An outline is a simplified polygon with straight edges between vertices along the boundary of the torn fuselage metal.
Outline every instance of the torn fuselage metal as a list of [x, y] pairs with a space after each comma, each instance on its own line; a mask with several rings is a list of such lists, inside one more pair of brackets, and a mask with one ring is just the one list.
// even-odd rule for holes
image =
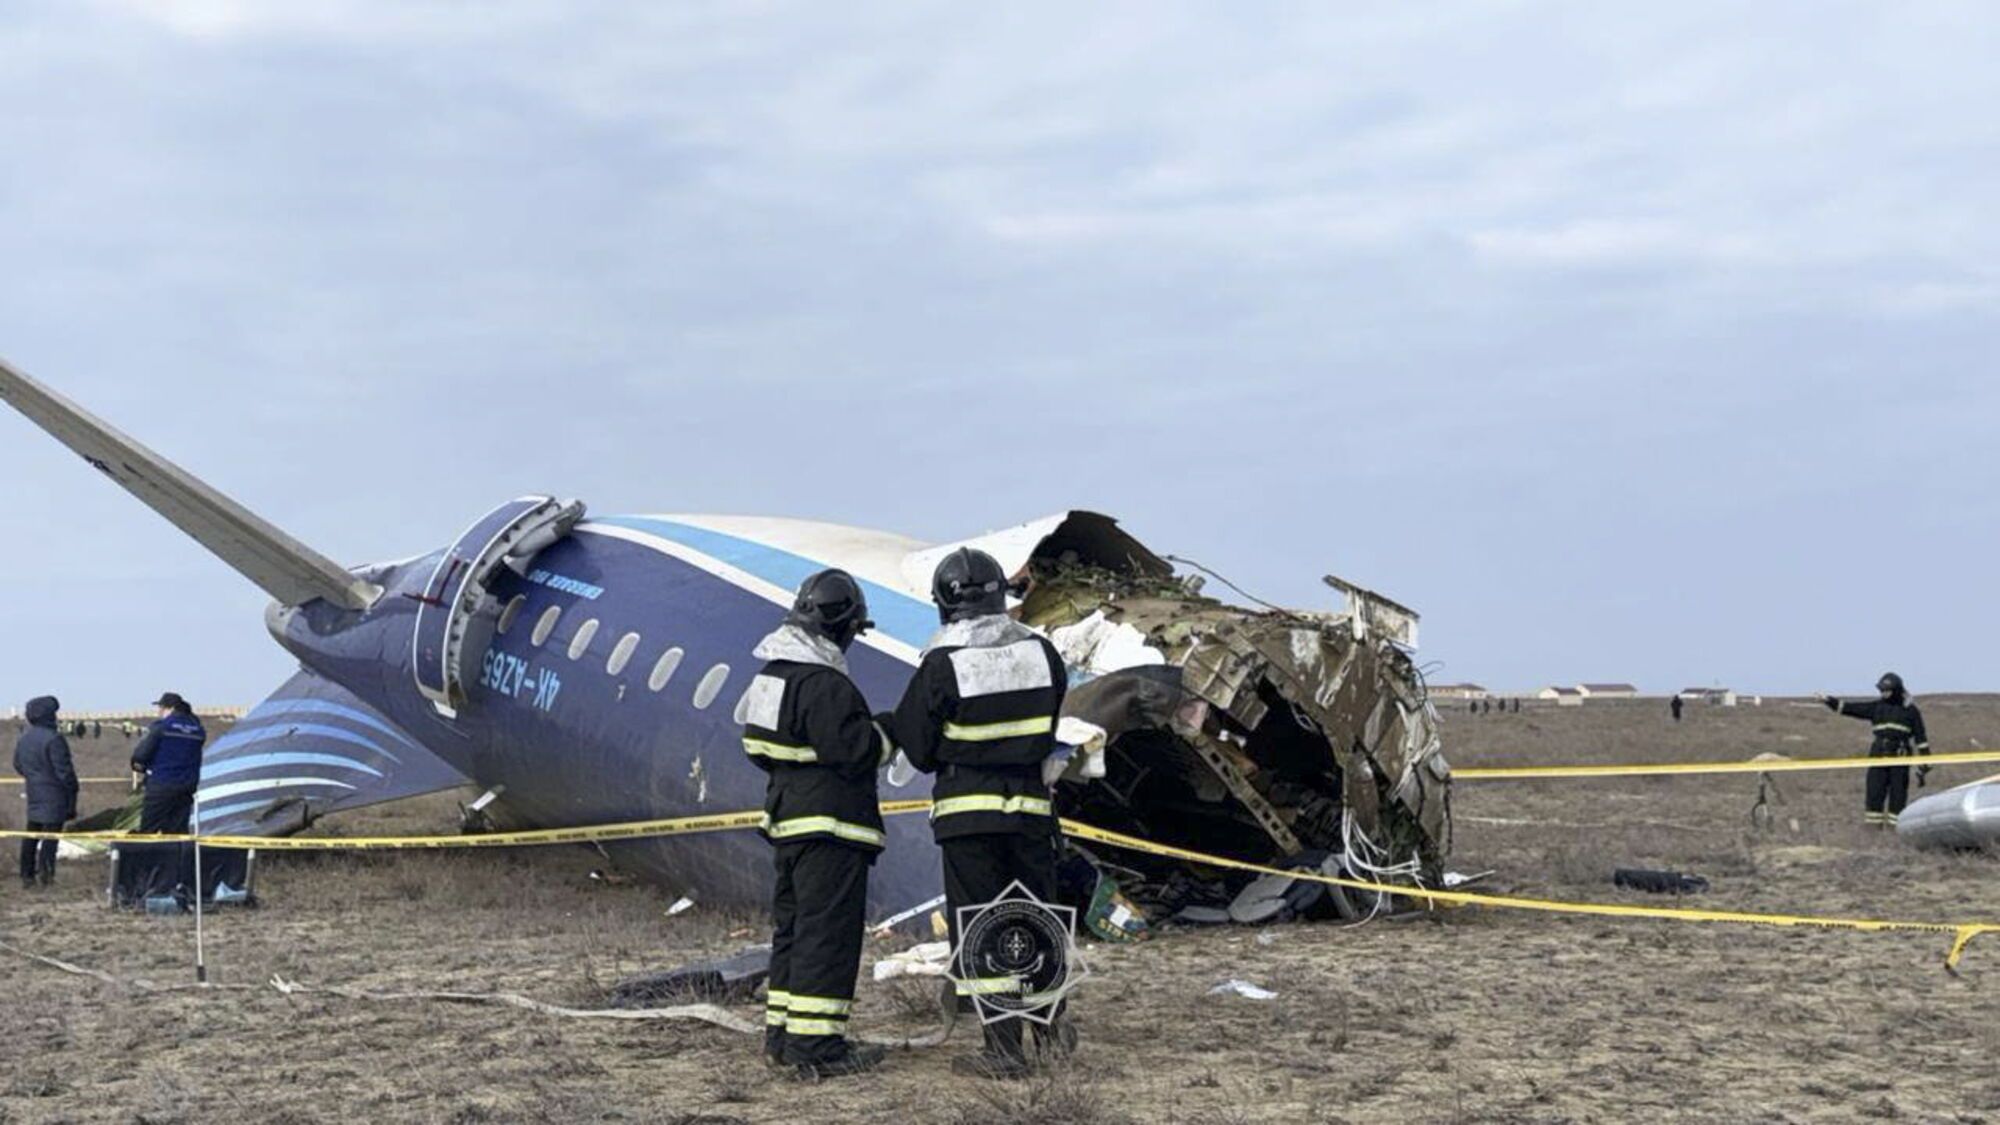
[[1354, 869], [1399, 871], [1429, 883], [1439, 878], [1450, 846], [1449, 777], [1433, 712], [1406, 644], [1415, 634], [1416, 615], [1385, 598], [1343, 583], [1350, 609], [1341, 615], [1246, 609], [1203, 596], [1175, 578], [1096, 565], [1071, 553], [1065, 558], [1036, 557], [1028, 568], [1035, 581], [1021, 610], [1024, 621], [1049, 632], [1072, 666], [1074, 684], [1064, 714], [1103, 727], [1109, 735], [1107, 776], [1086, 786], [1063, 786], [1058, 797], [1075, 816], [1168, 843], [1235, 858], [1272, 863], [1315, 852], [1350, 853]]

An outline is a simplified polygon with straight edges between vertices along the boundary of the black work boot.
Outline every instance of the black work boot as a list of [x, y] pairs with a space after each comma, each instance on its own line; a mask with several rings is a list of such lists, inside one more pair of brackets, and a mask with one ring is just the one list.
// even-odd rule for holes
[[873, 1069], [883, 1061], [887, 1053], [884, 1047], [862, 1044], [858, 1045], [844, 1040], [834, 1050], [822, 1053], [820, 1057], [796, 1061], [795, 1066], [796, 1077], [802, 1080], [817, 1080], [858, 1075]]
[[763, 1049], [766, 1064], [773, 1067], [784, 1065], [784, 1055], [786, 1043], [786, 1032], [784, 1027], [767, 1027]]

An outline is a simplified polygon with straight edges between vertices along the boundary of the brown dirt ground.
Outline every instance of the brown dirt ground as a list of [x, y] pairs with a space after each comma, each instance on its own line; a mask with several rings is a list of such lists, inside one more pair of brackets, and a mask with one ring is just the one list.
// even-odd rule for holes
[[[806, 1086], [770, 1077], [749, 1039], [703, 1026], [595, 1024], [490, 1008], [285, 997], [267, 989], [148, 996], [0, 956], [0, 1122], [452, 1122], [581, 1121], [766, 1122], [895, 1120], [990, 1123], [1712, 1120], [2000, 1120], [1999, 936], [1975, 942], [1960, 978], [1941, 971], [1941, 936], [1804, 931], [1457, 910], [1434, 921], [1173, 932], [1142, 945], [1091, 949], [1094, 975], [1074, 1008], [1084, 1043], [1071, 1067], [1028, 1085], [991, 1088], [950, 1075], [951, 1046], [899, 1055], [873, 1078]], [[701, 909], [667, 918], [670, 891], [591, 882], [592, 853], [570, 850], [274, 859], [260, 874], [262, 910], [210, 914], [211, 979], [254, 986], [274, 973], [309, 983], [518, 992], [588, 1006], [616, 979], [760, 939], [760, 922]], [[1660, 866], [1699, 872], [1715, 882], [1696, 906], [1932, 920], [2000, 920], [1992, 857], [1920, 854], [1859, 826], [1859, 774], [1784, 775], [1786, 804], [1773, 834], [1750, 829], [1754, 777], [1462, 783], [1455, 868], [1499, 871], [1484, 889], [1578, 900], [1660, 902], [1609, 887], [1613, 866]], [[1860, 750], [1866, 728], [1796, 705], [1691, 710], [1679, 727], [1652, 701], [1488, 716], [1444, 715], [1456, 765], [1740, 758], [1762, 751], [1831, 756]], [[192, 923], [113, 912], [102, 906], [102, 865], [74, 863], [53, 893], [27, 897], [10, 878], [0, 885], [0, 939], [129, 978], [191, 980]], [[1939, 750], [2000, 745], [2000, 696], [1926, 700]], [[337, 831], [450, 831], [453, 799], [436, 796], [346, 818]], [[870, 1030], [924, 1030], [924, 996], [864, 984], [858, 1019]], [[123, 745], [81, 743], [86, 771], [115, 773]], [[1208, 994], [1234, 976], [1277, 990], [1271, 1002]], [[1939, 781], [1972, 780], [1983, 771], [1962, 766]], [[0, 819], [21, 821], [11, 794]]]

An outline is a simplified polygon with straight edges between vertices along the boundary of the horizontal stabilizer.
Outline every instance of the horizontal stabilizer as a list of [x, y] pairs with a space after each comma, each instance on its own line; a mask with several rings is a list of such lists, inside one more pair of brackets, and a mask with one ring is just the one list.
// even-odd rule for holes
[[468, 785], [469, 780], [398, 727], [393, 721], [334, 683], [303, 669], [274, 694], [206, 748], [197, 803], [203, 835], [283, 835], [300, 829], [325, 814]]
[[285, 605], [299, 605], [318, 598], [349, 609], [367, 608], [380, 591], [258, 516], [8, 364], [0, 360], [0, 397], [13, 407]]

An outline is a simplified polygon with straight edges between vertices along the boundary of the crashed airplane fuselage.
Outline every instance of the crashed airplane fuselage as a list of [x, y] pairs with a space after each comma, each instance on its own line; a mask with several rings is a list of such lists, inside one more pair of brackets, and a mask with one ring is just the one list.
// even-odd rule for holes
[[[266, 625], [303, 668], [208, 751], [198, 805], [204, 834], [292, 832], [325, 813], [470, 783], [492, 791], [509, 826], [559, 828], [760, 808], [765, 777], [742, 754], [737, 704], [758, 668], [750, 650], [781, 618], [800, 579], [826, 565], [849, 569], [865, 586], [877, 627], [849, 653], [853, 678], [875, 708], [893, 707], [938, 621], [926, 594], [935, 561], [961, 544], [983, 547], [1032, 583], [1018, 612], [1061, 647], [1073, 673], [1066, 729], [1094, 734], [1101, 774], [1059, 784], [1058, 808], [1097, 825], [1223, 856], [1265, 862], [1334, 857], [1343, 871], [1432, 881], [1449, 846], [1448, 774], [1409, 648], [1415, 615], [1352, 586], [1342, 614], [1240, 609], [1209, 598], [1105, 516], [1075, 511], [958, 543], [927, 545], [891, 534], [788, 519], [698, 516], [584, 516], [582, 505], [533, 496], [501, 505], [440, 550], [405, 562], [343, 570], [18, 372], [0, 364], [0, 395], [276, 597]], [[620, 865], [711, 903], [760, 904], [770, 879], [766, 844], [749, 831], [619, 841], [602, 845]], [[871, 910], [877, 919], [926, 902], [939, 893], [939, 859], [922, 816], [896, 816], [871, 882]], [[1172, 876], [1160, 865], [1130, 855], [1094, 857], [1146, 878]], [[884, 800], [927, 798], [929, 779], [883, 785]]]

